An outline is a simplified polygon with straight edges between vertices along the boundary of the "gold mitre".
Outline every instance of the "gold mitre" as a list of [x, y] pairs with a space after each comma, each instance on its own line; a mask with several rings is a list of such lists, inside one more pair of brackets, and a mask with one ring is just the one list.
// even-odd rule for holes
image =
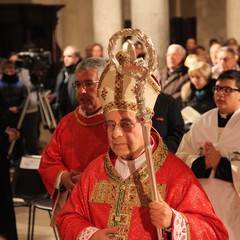
[[[140, 78], [145, 76], [145, 68], [142, 67], [141, 64], [135, 63], [139, 60], [134, 58], [132, 55], [132, 51], [120, 51], [116, 54], [116, 58], [122, 71], [119, 71], [114, 63], [110, 60], [102, 73], [98, 87], [98, 96], [100, 99], [103, 109], [105, 115], [112, 111], [119, 110], [135, 112], [137, 113], [139, 110], [138, 104], [136, 98], [139, 93], [136, 84], [139, 79]], [[160, 87], [157, 81], [153, 75], [148, 75], [147, 79], [145, 79], [145, 83], [143, 87], [143, 96], [145, 104], [145, 110], [150, 116], [154, 113], [153, 110], [155, 103], [157, 97], [160, 92]], [[144, 61], [142, 59], [140, 61]]]

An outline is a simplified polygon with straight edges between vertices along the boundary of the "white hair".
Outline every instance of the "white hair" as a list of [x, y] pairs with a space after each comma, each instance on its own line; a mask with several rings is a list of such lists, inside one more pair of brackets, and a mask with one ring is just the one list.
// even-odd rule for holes
[[169, 44], [168, 50], [171, 49], [176, 49], [182, 53], [184, 57], [186, 55], [186, 51], [184, 47], [179, 44], [171, 44], [170, 46]]

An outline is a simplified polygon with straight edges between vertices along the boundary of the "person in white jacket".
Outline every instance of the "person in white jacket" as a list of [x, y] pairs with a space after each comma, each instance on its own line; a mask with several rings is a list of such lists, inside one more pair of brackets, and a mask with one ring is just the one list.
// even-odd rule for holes
[[230, 240], [240, 239], [240, 233], [239, 229], [240, 223], [240, 143], [239, 138], [240, 124], [240, 72], [235, 70], [228, 70], [219, 75], [215, 87], [213, 88], [214, 94], [214, 99], [217, 107], [205, 113], [197, 118], [191, 127], [190, 131], [185, 134], [181, 142], [176, 154], [179, 157], [190, 167], [204, 188], [210, 199], [216, 213], [224, 223], [230, 235]]

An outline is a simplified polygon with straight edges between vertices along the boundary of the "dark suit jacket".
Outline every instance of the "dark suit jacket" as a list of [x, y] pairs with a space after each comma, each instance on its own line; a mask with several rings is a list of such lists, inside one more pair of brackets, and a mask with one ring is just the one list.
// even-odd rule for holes
[[173, 71], [174, 72], [169, 72], [167, 68], [162, 69], [160, 73], [160, 82], [162, 90], [162, 92], [169, 94], [175, 98], [181, 101], [181, 89], [184, 84], [188, 81], [190, 81], [188, 74], [188, 68], [183, 65], [180, 65], [180, 66]]
[[171, 96], [167, 94], [163, 93], [161, 93], [158, 97], [155, 104], [154, 111], [155, 113], [152, 119], [153, 123], [153, 127], [157, 130], [170, 151], [174, 153], [175, 153], [179, 145], [185, 130], [184, 129], [184, 122], [181, 113], [181, 106], [180, 102], [175, 99]]

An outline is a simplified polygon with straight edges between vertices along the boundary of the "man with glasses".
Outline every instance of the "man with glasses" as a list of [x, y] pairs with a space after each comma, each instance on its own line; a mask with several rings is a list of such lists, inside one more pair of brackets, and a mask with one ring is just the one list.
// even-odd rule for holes
[[240, 70], [238, 63], [237, 65], [238, 59], [238, 55], [235, 50], [231, 47], [227, 46], [224, 46], [219, 49], [217, 54], [216, 63], [212, 68], [212, 77], [213, 79], [217, 79], [220, 74], [224, 71], [231, 70]]
[[87, 58], [78, 64], [75, 71], [75, 82], [72, 84], [80, 104], [75, 110], [64, 117], [59, 123], [55, 130], [50, 142], [43, 152], [39, 170], [40, 174], [49, 193], [52, 197], [55, 204], [53, 209], [57, 212], [65, 203], [67, 196], [72, 190], [82, 173], [89, 163], [92, 160], [107, 150], [107, 134], [103, 127], [105, 120], [104, 116], [102, 112], [102, 107], [99, 99], [97, 95], [97, 89], [99, 78], [106, 64], [105, 60], [101, 58]]
[[[99, 82], [98, 94], [101, 101], [106, 119], [105, 127], [107, 132], [110, 149], [107, 153], [100, 156], [89, 164], [70, 196], [66, 204], [58, 216], [57, 221], [61, 239], [88, 239], [92, 240], [131, 239], [158, 240], [156, 228], [161, 229], [160, 234], [161, 239], [191, 239], [218, 239], [227, 239], [227, 234], [223, 225], [213, 212], [211, 205], [197, 180], [187, 166], [167, 149], [157, 132], [150, 132], [152, 124], [151, 120], [146, 121], [147, 131], [150, 137], [150, 145], [159, 195], [159, 201], [151, 201], [151, 188], [149, 182], [149, 175], [146, 157], [142, 127], [143, 118], [137, 116], [139, 109], [136, 99], [137, 92], [135, 87], [136, 79], [131, 74], [135, 74], [139, 76], [144, 73], [137, 68], [127, 52], [121, 52], [116, 55], [121, 66], [126, 66], [130, 74], [124, 74], [117, 72], [111, 60], [104, 71]], [[144, 92], [145, 106], [144, 110], [152, 117], [154, 105], [160, 89], [158, 83], [150, 76], [146, 81]]]
[[240, 223], [240, 145], [239, 137], [240, 127], [240, 72], [235, 70], [229, 70], [221, 73], [217, 80], [216, 85], [213, 89], [214, 93], [214, 97], [217, 108], [209, 111], [198, 118], [193, 124], [189, 132], [184, 136], [176, 154], [185, 161], [192, 170], [203, 186], [209, 197], [217, 214], [224, 223], [230, 235], [230, 240], [240, 239], [240, 233], [239, 229]]

